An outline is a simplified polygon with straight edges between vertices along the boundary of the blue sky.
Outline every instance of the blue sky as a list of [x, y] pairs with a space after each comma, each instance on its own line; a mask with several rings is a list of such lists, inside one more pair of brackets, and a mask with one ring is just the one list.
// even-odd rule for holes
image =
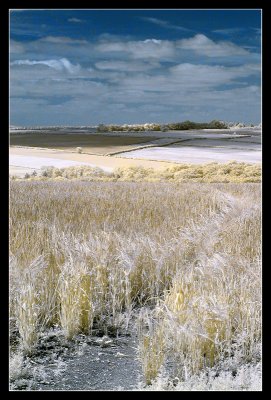
[[101, 123], [117, 123], [176, 122], [189, 119], [195, 121], [209, 121], [213, 119], [257, 123], [261, 122], [261, 11], [256, 10], [136, 10], [10, 10], [10, 124], [15, 125], [95, 125]]

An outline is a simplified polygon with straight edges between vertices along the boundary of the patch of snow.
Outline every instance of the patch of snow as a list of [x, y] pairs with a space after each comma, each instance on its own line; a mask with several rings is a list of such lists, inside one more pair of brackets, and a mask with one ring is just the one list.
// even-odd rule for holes
[[261, 162], [261, 151], [255, 150], [248, 150], [248, 151], [236, 149], [216, 148], [206, 148], [193, 146], [179, 147], [168, 146], [167, 148], [156, 147], [133, 151], [126, 154], [122, 152], [121, 157], [130, 158], [170, 161], [181, 163], [185, 162], [192, 163], [219, 162], [227, 162], [233, 160], [241, 162], [256, 163]]
[[[97, 167], [97, 165], [89, 163], [69, 160], [65, 160], [54, 158], [38, 157], [30, 156], [32, 157], [27, 156], [17, 155], [10, 155], [9, 162], [10, 166], [26, 167], [28, 168], [41, 169], [42, 167], [46, 167], [53, 166], [57, 168], [63, 168], [73, 166], [78, 166], [83, 165], [91, 167]], [[105, 171], [110, 172], [114, 169], [112, 168], [98, 166]]]

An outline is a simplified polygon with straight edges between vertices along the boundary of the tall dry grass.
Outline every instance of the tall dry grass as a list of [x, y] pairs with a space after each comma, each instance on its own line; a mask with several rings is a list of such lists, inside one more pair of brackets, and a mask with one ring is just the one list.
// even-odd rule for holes
[[[184, 247], [192, 249], [191, 256], [177, 271], [170, 287], [159, 300], [153, 311], [142, 310], [140, 321], [140, 342], [139, 353], [147, 372], [145, 377], [149, 383], [158, 376], [159, 371], [169, 363], [174, 364], [174, 374], [185, 380], [204, 369], [213, 367], [226, 359], [237, 358], [240, 364], [260, 362], [261, 322], [261, 244], [260, 238], [261, 226], [261, 213], [260, 204], [254, 198], [249, 198], [223, 191], [221, 198], [222, 209], [217, 214], [181, 231], [179, 238]], [[151, 322], [151, 328], [143, 330], [145, 325]]]
[[10, 317], [15, 319], [22, 345], [27, 353], [33, 350], [41, 332], [57, 323], [69, 339], [79, 332], [90, 333], [97, 326], [105, 331], [112, 327], [117, 328], [126, 323], [133, 310], [137, 310], [139, 346], [138, 353], [146, 380], [149, 384], [164, 369], [184, 380], [206, 368], [211, 368], [225, 360], [236, 358], [240, 364], [258, 362], [261, 336], [261, 203], [260, 184], [215, 184], [185, 183], [94, 182], [10, 181]]

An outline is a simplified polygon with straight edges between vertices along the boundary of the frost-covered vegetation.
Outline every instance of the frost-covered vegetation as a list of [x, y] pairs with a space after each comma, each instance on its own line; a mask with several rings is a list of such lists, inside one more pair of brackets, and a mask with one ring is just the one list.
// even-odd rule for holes
[[160, 131], [161, 129], [161, 125], [159, 124], [151, 123], [148, 123], [144, 124], [127, 124], [119, 125], [107, 124], [109, 125], [102, 124], [98, 125], [97, 130], [97, 132], [107, 132], [122, 131], [126, 132], [133, 131], [131, 132], [138, 131]]
[[[260, 185], [251, 183], [237, 184], [217, 184], [149, 182], [130, 182], [28, 181], [10, 181], [10, 317], [14, 324], [12, 336], [19, 338], [20, 346], [25, 354], [32, 354], [40, 337], [50, 328], [57, 327], [70, 340], [80, 332], [91, 335], [93, 325], [107, 333], [109, 329], [127, 326], [132, 313], [136, 314], [139, 343], [138, 354], [147, 384], [154, 383], [150, 388], [165, 387], [174, 379], [174, 389], [182, 390], [216, 390], [219, 384], [225, 390], [260, 390], [261, 331], [261, 198]], [[23, 365], [21, 356], [16, 356], [11, 363]]]
[[98, 132], [125, 131], [152, 131], [175, 130], [181, 130], [204, 129], [227, 129], [228, 125], [222, 121], [214, 120], [210, 122], [193, 122], [188, 120], [182, 122], [162, 124], [154, 123], [138, 124], [134, 124], [114, 125], [110, 124], [108, 125], [100, 124], [97, 129]]
[[104, 124], [102, 123], [98, 125], [74, 126], [56, 125], [58, 126], [28, 126], [22, 127], [11, 125], [9, 126], [11, 134], [13, 131], [42, 130], [56, 131], [61, 130], [89, 130], [101, 132], [118, 131], [160, 131], [171, 129], [169, 130], [198, 129], [221, 129], [236, 128], [234, 129], [243, 128], [256, 128], [261, 129], [261, 123], [255, 125], [251, 123], [247, 124], [243, 122], [230, 122], [218, 120], [213, 120], [210, 122], [195, 122], [187, 120], [182, 122], [155, 123], [133, 124]]
[[[152, 182], [165, 181], [178, 183], [185, 182], [203, 182], [207, 183], [224, 182], [239, 183], [252, 182], [256, 183], [261, 181], [261, 164], [252, 164], [232, 161], [224, 164], [215, 162], [203, 164], [178, 164], [162, 169], [146, 168], [138, 166], [126, 167], [119, 168], [112, 172], [106, 172], [100, 168], [95, 168], [84, 166], [79, 166], [64, 168], [58, 168], [52, 167], [44, 168], [39, 176], [34, 172], [34, 175], [26, 174], [24, 179], [45, 180], [73, 180], [96, 181], [139, 181]], [[15, 180], [20, 178], [13, 176], [12, 179]]]
[[262, 391], [262, 367], [261, 363], [240, 365], [240, 361], [234, 364], [229, 359], [227, 361], [214, 368], [207, 368], [198, 374], [190, 376], [185, 380], [181, 380], [177, 377], [170, 379], [168, 376], [161, 374], [155, 379], [151, 385], [145, 386], [141, 386], [140, 390], [157, 391], [236, 391]]

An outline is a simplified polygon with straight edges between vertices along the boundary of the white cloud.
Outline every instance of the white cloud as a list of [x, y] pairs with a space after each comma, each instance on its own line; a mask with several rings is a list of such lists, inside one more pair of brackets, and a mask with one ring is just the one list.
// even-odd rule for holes
[[185, 99], [192, 96], [192, 94], [200, 91], [213, 90], [224, 85], [235, 85], [239, 86], [246, 85], [245, 81], [241, 83], [237, 80], [260, 74], [258, 70], [259, 66], [249, 65], [245, 65], [238, 67], [226, 67], [218, 65], [213, 66], [207, 65], [197, 65], [189, 63], [182, 63], [153, 75], [145, 73], [140, 73], [119, 78], [118, 83], [118, 90], [127, 90], [131, 88], [138, 91], [138, 98], [142, 100], [147, 93], [151, 93], [154, 103], [156, 103], [156, 98], [164, 94], [169, 93], [175, 99], [184, 96]]
[[10, 40], [10, 44], [9, 49], [10, 47], [10, 53], [19, 54], [24, 53], [24, 47], [21, 43], [14, 40]]
[[60, 36], [49, 36], [39, 39], [40, 42], [45, 42], [57, 44], [86, 44], [89, 43], [85, 40], [77, 39], [73, 39], [68, 37]]
[[[17, 60], [16, 65], [24, 65], [23, 71], [18, 67], [11, 71], [11, 90], [12, 96], [24, 96], [25, 94], [43, 97], [50, 96], [54, 93], [73, 97], [84, 103], [86, 99], [96, 101], [99, 94], [99, 100], [106, 108], [109, 103], [127, 104], [136, 103], [142, 104], [165, 105], [175, 108], [177, 104], [192, 104], [195, 99], [200, 99], [202, 105], [208, 104], [209, 94], [217, 92], [221, 99], [227, 91], [227, 85], [235, 86], [249, 86], [245, 81], [240, 83], [237, 79], [242, 79], [259, 74], [260, 65], [245, 65], [238, 67], [230, 67], [203, 65], [198, 65], [183, 63], [167, 69], [158, 70], [155, 75], [149, 71], [144, 71], [145, 64], [138, 62], [127, 62], [115, 61], [102, 62], [97, 66], [101, 68], [97, 71], [81, 68], [80, 72], [72, 75], [63, 75], [64, 64], [60, 65], [59, 60], [47, 60], [40, 62], [25, 60]], [[37, 63], [51, 68], [46, 71], [36, 70], [32, 67]], [[135, 70], [142, 67], [142, 71], [132, 70], [133, 63]], [[224, 85], [223, 91], [220, 85]], [[249, 97], [249, 102], [253, 101]]]
[[81, 68], [80, 65], [74, 65], [68, 60], [64, 58], [58, 60], [53, 59], [49, 60], [35, 61], [34, 59], [33, 61], [29, 60], [16, 60], [11, 63], [11, 66], [16, 65], [26, 65], [30, 66], [39, 65], [44, 65], [50, 68], [52, 68], [58, 71], [61, 71], [65, 70], [70, 73], [73, 74], [79, 72], [80, 68]]
[[111, 60], [109, 61], [103, 61], [95, 63], [95, 67], [100, 70], [106, 71], [108, 70], [112, 70], [128, 72], [139, 71], [144, 71], [159, 67], [161, 65], [160, 64], [156, 62], [150, 63], [133, 62], [121, 61], [117, 61]]
[[171, 59], [174, 55], [175, 51], [173, 42], [165, 40], [147, 39], [143, 41], [129, 41], [125, 42], [117, 41], [111, 42], [107, 41], [102, 42], [96, 46], [97, 50], [102, 53], [118, 52], [127, 53], [131, 58], [138, 59], [151, 59], [149, 58], [158, 59], [164, 59], [166, 60]]
[[[62, 86], [58, 85], [49, 88], [46, 81], [42, 88], [38, 88], [41, 97], [29, 99], [15, 97], [11, 97], [11, 116], [14, 121], [21, 121], [27, 125], [70, 124], [123, 123], [150, 122], [150, 118], [158, 122], [177, 122], [185, 119], [198, 120], [210, 120], [216, 118], [230, 121], [235, 120], [256, 122], [260, 121], [260, 88], [253, 85], [243, 88], [230, 89], [225, 91], [205, 90], [194, 92], [187, 91], [155, 94], [133, 90], [117, 91], [95, 86], [89, 83], [83, 84], [79, 87], [74, 83], [74, 97], [69, 101], [63, 104], [55, 105], [46, 104], [46, 95], [53, 90], [57, 91], [62, 90]], [[72, 84], [67, 82], [66, 92], [73, 90]]]
[[149, 38], [139, 41], [117, 38], [110, 35], [104, 36], [97, 41], [90, 41], [82, 39], [76, 39], [66, 36], [47, 36], [37, 40], [20, 43], [15, 41], [12, 47], [14, 52], [26, 54], [25, 58], [38, 60], [42, 59], [54, 59], [63, 58], [72, 59], [84, 64], [89, 63], [89, 67], [99, 62], [122, 61], [165, 62], [185, 62], [202, 63], [203, 55], [206, 61], [211, 58], [220, 58], [226, 62], [236, 61], [241, 64], [243, 62], [250, 63], [259, 61], [260, 55], [249, 51], [230, 42], [215, 42], [202, 35], [197, 35], [191, 38], [174, 41], [164, 40], [153, 38]]
[[[140, 40], [103, 35], [97, 42], [70, 38], [66, 36], [49, 36], [33, 41], [19, 42], [11, 41], [11, 96], [12, 102], [11, 117], [15, 116], [19, 125], [20, 118], [31, 121], [36, 118], [41, 123], [73, 123], [140, 122], [149, 118], [156, 113], [154, 120], [167, 121], [182, 120], [182, 115], [186, 115], [185, 119], [195, 119], [195, 115], [202, 115], [206, 112], [210, 119], [219, 118], [233, 120], [232, 115], [241, 115], [237, 119], [246, 120], [243, 116], [247, 115], [256, 121], [260, 112], [260, 89], [258, 85], [260, 78], [259, 54], [252, 53], [229, 42], [215, 42], [202, 35], [176, 41], [162, 40], [158, 38], [147, 38]], [[51, 100], [55, 96], [64, 97], [70, 100], [57, 104]], [[232, 67], [233, 61], [240, 66]]]
[[224, 35], [230, 35], [244, 31], [244, 28], [241, 28], [237, 27], [235, 28], [228, 28], [213, 30], [212, 32]]
[[220, 85], [233, 83], [237, 78], [241, 78], [250, 76], [258, 73], [259, 66], [251, 65], [243, 65], [239, 67], [227, 67], [219, 65], [198, 65], [187, 63], [183, 63], [170, 68], [171, 73], [175, 78], [178, 83], [185, 86], [194, 87], [198, 88], [203, 86], [208, 87], [212, 87]]
[[194, 57], [200, 57], [204, 56], [208, 58], [215, 58], [219, 57], [227, 60], [231, 57], [248, 58], [257, 56], [257, 54], [251, 53], [245, 48], [237, 45], [229, 41], [214, 41], [202, 34], [198, 34], [192, 37], [175, 41], [164, 40], [152, 38], [140, 41], [122, 40], [109, 38], [100, 40], [100, 42], [94, 48], [105, 57], [108, 57], [108, 53], [115, 54], [116, 57], [136, 59], [160, 59], [164, 61], [173, 61], [189, 55]]
[[193, 37], [188, 39], [184, 39], [177, 41], [177, 47], [184, 50], [194, 51], [195, 53], [209, 57], [224, 57], [248, 55], [250, 53], [243, 48], [234, 44], [235, 43], [223, 41], [215, 42], [210, 39], [202, 34], [198, 34]]
[[162, 42], [161, 40], [155, 39], [147, 39], [142, 42], [144, 43], [152, 43], [160, 45]]
[[68, 22], [77, 23], [82, 23], [83, 21], [83, 20], [76, 18], [70, 18], [69, 17]]
[[145, 20], [146, 21], [157, 25], [168, 29], [172, 29], [182, 31], [191, 31], [190, 29], [184, 28], [184, 27], [172, 24], [165, 20], [157, 19], [159, 18], [145, 17], [140, 17], [141, 20]]

